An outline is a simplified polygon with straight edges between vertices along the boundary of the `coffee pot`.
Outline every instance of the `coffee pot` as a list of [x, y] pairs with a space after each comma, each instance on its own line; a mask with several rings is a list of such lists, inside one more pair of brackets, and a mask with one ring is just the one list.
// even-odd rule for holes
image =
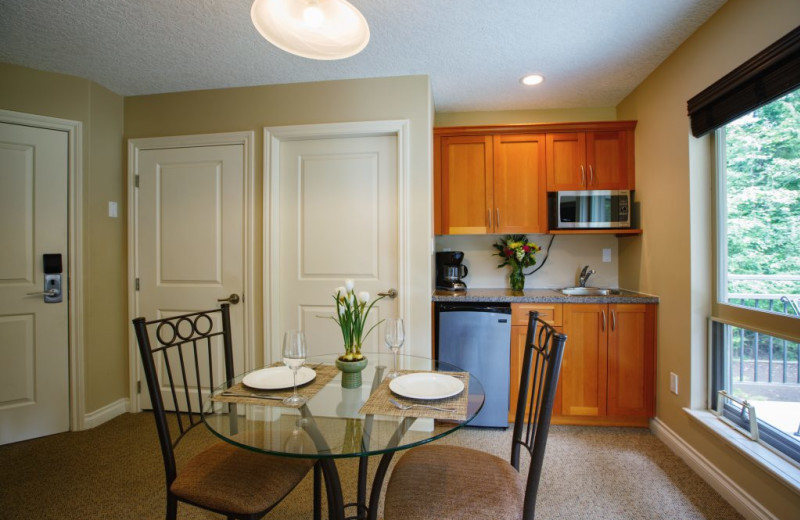
[[461, 280], [468, 275], [468, 269], [463, 263], [464, 253], [460, 251], [450, 251], [446, 252], [436, 252], [436, 288], [453, 291], [466, 290], [466, 284]]

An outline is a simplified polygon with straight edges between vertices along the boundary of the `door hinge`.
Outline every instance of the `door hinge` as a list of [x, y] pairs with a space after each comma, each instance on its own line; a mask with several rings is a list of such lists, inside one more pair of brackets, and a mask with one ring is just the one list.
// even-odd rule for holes
[[140, 290], [140, 280], [141, 279], [137, 278], [135, 280], [135, 290], [138, 291]]
[[137, 394], [141, 394], [141, 380], [137, 381]]
[[139, 188], [140, 184], [140, 177], [137, 173], [137, 175], [135, 175], [134, 184], [136, 188]]

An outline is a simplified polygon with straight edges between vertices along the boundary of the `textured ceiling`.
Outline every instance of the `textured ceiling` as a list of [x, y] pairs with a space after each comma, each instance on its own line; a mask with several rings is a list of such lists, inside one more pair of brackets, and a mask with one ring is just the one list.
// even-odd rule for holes
[[[371, 28], [371, 41], [362, 53], [344, 60], [324, 62], [292, 56], [270, 45], [257, 33], [250, 20], [251, 0], [0, 0], [0, 61], [87, 78], [125, 96], [204, 89], [355, 78], [423, 74], [430, 76], [436, 110], [440, 112], [483, 110], [507, 110], [615, 106], [725, 2], [715, 0], [350, 0], [365, 16]], [[518, 83], [521, 76], [536, 71], [547, 78], [541, 86], [524, 88]]]

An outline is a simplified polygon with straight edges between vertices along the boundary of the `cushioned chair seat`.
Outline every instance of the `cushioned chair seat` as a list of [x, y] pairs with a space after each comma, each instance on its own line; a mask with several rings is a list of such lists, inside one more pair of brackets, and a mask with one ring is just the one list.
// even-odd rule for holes
[[522, 517], [525, 482], [509, 462], [484, 452], [450, 445], [431, 445], [413, 449], [403, 455], [392, 472], [385, 499], [384, 515], [386, 520], [428, 519], [457, 520], [468, 519], [507, 520], [518, 520]]
[[252, 514], [264, 511], [276, 504], [302, 480], [314, 464], [314, 460], [280, 458], [256, 453], [225, 443], [217, 443], [191, 459], [180, 470], [170, 489], [177, 496], [184, 500], [209, 509], [239, 514]]

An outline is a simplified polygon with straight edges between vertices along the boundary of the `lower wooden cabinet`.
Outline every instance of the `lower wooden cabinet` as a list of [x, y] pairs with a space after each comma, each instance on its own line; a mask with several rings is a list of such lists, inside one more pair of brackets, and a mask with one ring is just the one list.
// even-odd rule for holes
[[514, 421], [519, 390], [522, 361], [527, 333], [527, 328], [530, 311], [538, 311], [540, 319], [557, 328], [561, 326], [563, 304], [525, 304], [512, 304], [512, 319], [510, 373], [510, 398], [509, 421]]
[[656, 306], [652, 304], [512, 304], [511, 382], [510, 386], [511, 400], [510, 420], [514, 418], [529, 310], [539, 310], [543, 319], [568, 336], [555, 400], [553, 424], [566, 424], [646, 426], [655, 411], [654, 394], [655, 366]]

